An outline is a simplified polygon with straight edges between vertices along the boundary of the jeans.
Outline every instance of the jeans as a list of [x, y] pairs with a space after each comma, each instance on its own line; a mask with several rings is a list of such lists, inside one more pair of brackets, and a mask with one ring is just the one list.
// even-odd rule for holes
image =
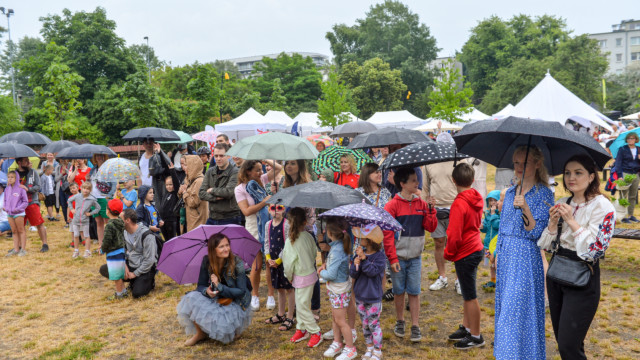
[[66, 224], [68, 220], [67, 218], [68, 204], [68, 196], [61, 188], [59, 191], [59, 200], [60, 206], [62, 209], [63, 214], [65, 222]]
[[232, 224], [241, 225], [242, 220], [242, 216], [236, 216], [234, 217], [222, 219], [214, 219], [208, 218], [206, 222], [206, 225], [225, 225]]

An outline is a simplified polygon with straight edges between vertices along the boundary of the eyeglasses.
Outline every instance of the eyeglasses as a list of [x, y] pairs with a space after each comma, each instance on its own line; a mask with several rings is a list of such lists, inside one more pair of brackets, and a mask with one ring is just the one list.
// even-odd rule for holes
[[285, 210], [285, 206], [281, 205], [270, 205], [269, 210], [272, 211], [276, 212], [279, 211], [283, 211]]

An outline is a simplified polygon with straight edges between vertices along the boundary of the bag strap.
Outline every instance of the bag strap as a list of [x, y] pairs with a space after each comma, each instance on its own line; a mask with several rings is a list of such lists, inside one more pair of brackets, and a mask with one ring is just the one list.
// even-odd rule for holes
[[381, 192], [382, 187], [380, 185], [379, 187], [379, 191], [378, 189], [376, 200], [374, 205], [377, 207], [378, 205]]
[[[560, 239], [562, 231], [562, 228], [564, 221], [562, 217], [560, 217], [558, 221], [558, 226], [556, 238], [553, 242], [552, 245], [552, 252], [555, 254], [559, 250], [560, 246]], [[570, 196], [566, 201], [566, 205], [567, 203], [569, 205], [573, 197], [574, 196]]]

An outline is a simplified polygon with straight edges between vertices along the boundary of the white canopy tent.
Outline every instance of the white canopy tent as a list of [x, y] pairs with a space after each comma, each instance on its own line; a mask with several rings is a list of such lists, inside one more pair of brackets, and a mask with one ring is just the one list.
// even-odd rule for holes
[[432, 119], [428, 119], [427, 118], [428, 122], [424, 124], [417, 127], [413, 128], [413, 130], [417, 130], [423, 132], [435, 132], [438, 128], [438, 122], [441, 121], [441, 130], [446, 131], [457, 131], [462, 129], [462, 125], [453, 124], [443, 120], [436, 119], [430, 118]]
[[618, 118], [621, 120], [640, 120], [640, 112], [635, 113], [631, 114]]
[[544, 79], [513, 108], [510, 116], [559, 122], [564, 125], [568, 119], [572, 120], [587, 128], [593, 128], [594, 124], [602, 127], [611, 132], [613, 131], [609, 124], [614, 122], [580, 99], [547, 73]]
[[268, 123], [272, 123], [276, 124], [283, 123], [290, 127], [293, 123], [293, 121], [284, 111], [280, 111], [270, 110], [264, 115], [264, 117], [267, 122]]
[[[324, 127], [320, 126], [320, 121], [317, 113], [307, 112], [300, 112], [292, 121], [293, 123], [298, 122], [298, 130], [301, 134], [301, 136], [305, 137], [315, 133], [331, 132], [332, 128], [328, 126]], [[350, 112], [349, 115], [354, 116]], [[291, 131], [291, 126], [288, 130]]]
[[249, 108], [246, 112], [234, 119], [224, 123], [215, 126], [215, 131], [226, 134], [229, 138], [238, 140], [262, 132], [272, 131], [285, 132], [291, 124], [286, 121], [286, 119], [275, 119], [273, 116], [269, 119], [259, 113], [254, 108]]
[[425, 120], [419, 118], [415, 116], [406, 110], [400, 111], [394, 111], [378, 112], [374, 114], [366, 121], [373, 124], [378, 128], [391, 127], [412, 129], [425, 123]]
[[477, 109], [472, 107], [472, 111], [468, 113], [464, 114], [459, 117], [462, 121], [468, 123], [489, 119], [491, 118], [489, 115], [485, 114]]
[[492, 115], [492, 118], [498, 120], [505, 118], [511, 115], [512, 112], [514, 108], [514, 105], [510, 104], [508, 104], [508, 105], [498, 112]]

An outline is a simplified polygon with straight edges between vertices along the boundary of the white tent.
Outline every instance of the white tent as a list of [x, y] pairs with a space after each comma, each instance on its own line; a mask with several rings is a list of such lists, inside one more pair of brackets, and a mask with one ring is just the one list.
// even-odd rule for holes
[[461, 115], [459, 118], [464, 122], [470, 123], [482, 120], [490, 119], [491, 117], [488, 115], [480, 111], [475, 108], [472, 108], [472, 111], [468, 113]]
[[441, 130], [446, 131], [452, 130], [457, 131], [462, 129], [462, 125], [453, 124], [443, 120], [435, 119], [428, 119], [427, 118], [428, 122], [420, 126], [413, 128], [413, 130], [417, 130], [423, 132], [433, 132], [437, 130], [438, 126], [437, 127], [439, 120], [441, 123]]
[[508, 105], [498, 112], [492, 115], [492, 118], [498, 120], [505, 118], [511, 115], [511, 111], [512, 112], [514, 107], [512, 104], [508, 104]]
[[401, 111], [394, 111], [378, 112], [374, 114], [366, 121], [373, 124], [379, 128], [389, 127], [406, 128], [411, 129], [421, 125], [426, 121], [415, 116], [406, 110]]
[[[299, 131], [301, 132], [301, 136], [305, 137], [315, 133], [329, 132], [332, 131], [332, 127], [324, 127], [320, 126], [320, 121], [317, 113], [307, 112], [301, 112], [293, 119], [293, 123], [297, 122]], [[291, 128], [290, 126], [289, 130], [290, 132]]]
[[259, 113], [254, 108], [249, 108], [246, 112], [234, 119], [224, 123], [215, 126], [215, 131], [226, 134], [229, 138], [239, 140], [246, 137], [254, 135], [260, 132], [273, 131], [285, 132], [290, 124], [284, 119], [268, 119]]
[[276, 124], [282, 123], [285, 124], [290, 127], [293, 123], [293, 120], [283, 111], [279, 111], [269, 110], [264, 116], [265, 119], [267, 123], [271, 123]]
[[640, 112], [635, 113], [631, 114], [618, 118], [621, 120], [640, 120]]
[[548, 73], [547, 73], [544, 79], [513, 108], [510, 116], [559, 122], [564, 125], [568, 119], [570, 119], [588, 128], [592, 128], [594, 124], [603, 127], [609, 131], [613, 131], [608, 122], [612, 121], [583, 101], [563, 86]]

